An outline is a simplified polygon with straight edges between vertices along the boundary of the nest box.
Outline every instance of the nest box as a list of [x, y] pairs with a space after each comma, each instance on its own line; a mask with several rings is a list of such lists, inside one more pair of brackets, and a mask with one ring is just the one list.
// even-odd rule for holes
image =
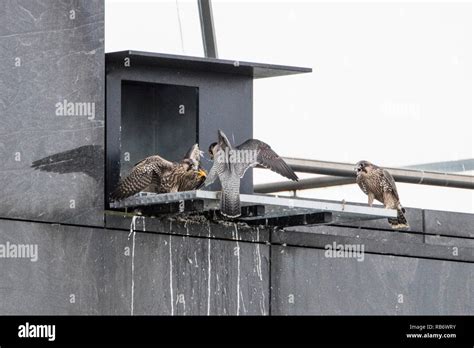
[[[209, 145], [217, 140], [217, 130], [221, 128], [236, 145], [253, 137], [253, 79], [271, 77], [310, 72], [312, 69], [225, 60], [131, 51], [123, 51], [106, 54], [106, 197], [116, 187], [121, 174], [126, 175], [134, 164], [145, 157], [156, 154], [173, 161], [180, 161], [192, 144], [199, 143], [201, 149], [206, 153]], [[242, 181], [241, 193], [253, 193], [252, 174], [250, 170]], [[203, 160], [202, 164], [208, 170], [212, 167], [210, 161]], [[210, 188], [216, 190], [219, 184], [214, 184]]]

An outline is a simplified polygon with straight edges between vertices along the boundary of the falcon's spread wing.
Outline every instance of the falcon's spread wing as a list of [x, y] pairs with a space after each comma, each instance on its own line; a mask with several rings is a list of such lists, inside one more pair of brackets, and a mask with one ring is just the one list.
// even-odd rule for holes
[[135, 164], [128, 176], [121, 180], [117, 188], [112, 192], [111, 197], [114, 200], [120, 200], [133, 195], [143, 190], [149, 186], [152, 185], [159, 187], [163, 174], [173, 168], [174, 164], [157, 155], [151, 156]]
[[220, 130], [218, 130], [218, 143], [221, 148], [222, 149], [223, 149], [227, 148], [232, 149], [232, 146], [226, 135]]
[[238, 163], [238, 168], [237, 172], [242, 178], [248, 168], [260, 165], [294, 181], [298, 181], [298, 177], [295, 173], [281, 157], [273, 151], [269, 145], [257, 139], [249, 139], [236, 148], [241, 151], [244, 150], [249, 154], [251, 161], [247, 161], [243, 163]]

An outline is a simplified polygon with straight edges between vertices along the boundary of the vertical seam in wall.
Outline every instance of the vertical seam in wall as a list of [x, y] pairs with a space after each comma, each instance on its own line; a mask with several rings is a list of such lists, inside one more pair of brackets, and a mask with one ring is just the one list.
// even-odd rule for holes
[[[103, 202], [104, 210], [109, 209], [108, 194], [107, 186], [108, 182], [107, 175], [107, 119], [107, 72], [105, 54], [105, 46], [104, 49], [104, 90], [103, 94], [104, 98], [103, 119], [104, 120], [103, 137], [103, 179], [104, 177], [103, 184], [103, 197], [104, 201]], [[102, 222], [103, 220], [103, 227], [106, 228], [107, 224], [107, 215], [104, 212]]]
[[426, 244], [426, 238], [425, 221], [425, 211], [423, 208], [421, 212], [422, 214], [422, 223], [423, 239], [423, 244]]

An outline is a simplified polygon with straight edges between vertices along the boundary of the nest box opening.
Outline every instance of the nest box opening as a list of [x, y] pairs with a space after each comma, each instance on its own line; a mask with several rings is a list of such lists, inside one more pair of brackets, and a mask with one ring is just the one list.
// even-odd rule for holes
[[122, 176], [127, 175], [136, 163], [146, 157], [157, 154], [172, 162], [181, 160], [191, 145], [199, 142], [198, 127], [198, 107], [199, 89], [195, 87], [166, 84], [131, 81], [123, 80], [121, 88], [121, 122], [120, 137], [121, 159], [120, 172]]

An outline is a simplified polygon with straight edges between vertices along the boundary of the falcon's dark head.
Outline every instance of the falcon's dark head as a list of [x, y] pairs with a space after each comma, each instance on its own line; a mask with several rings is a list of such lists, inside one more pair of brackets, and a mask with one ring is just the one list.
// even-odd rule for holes
[[367, 161], [363, 160], [358, 162], [357, 161], [356, 167], [355, 165], [354, 169], [358, 175], [362, 173], [367, 173], [373, 169], [373, 164]]
[[186, 171], [197, 168], [195, 161], [189, 158], [185, 158], [187, 159], [183, 159], [181, 163], [183, 164]]
[[218, 144], [219, 143], [215, 142], [211, 144], [210, 143], [208, 151], [210, 155], [211, 159], [214, 159], [214, 152], [215, 148]]

